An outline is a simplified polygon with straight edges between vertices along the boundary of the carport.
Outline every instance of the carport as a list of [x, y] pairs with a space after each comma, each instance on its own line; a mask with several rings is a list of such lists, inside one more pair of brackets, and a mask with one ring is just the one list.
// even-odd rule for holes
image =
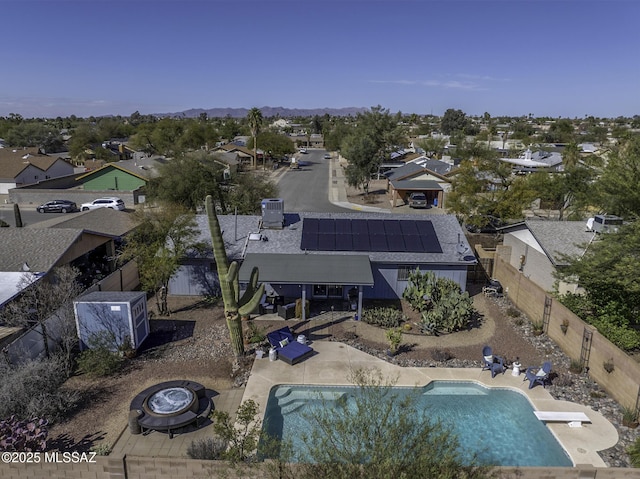
[[[337, 254], [333, 255], [313, 254], [295, 254], [247, 253], [239, 271], [239, 280], [243, 283], [249, 282], [251, 272], [255, 266], [259, 269], [259, 282], [267, 282], [271, 284], [300, 285], [302, 294], [302, 304], [306, 303], [306, 286], [318, 284], [331, 285], [349, 285], [358, 287], [357, 313], [360, 318], [362, 313], [363, 286], [373, 286], [374, 282], [369, 257], [365, 254]], [[302, 319], [306, 320], [306, 310], [302, 307]]]
[[397, 200], [400, 199], [406, 203], [410, 194], [414, 192], [420, 192], [425, 194], [427, 199], [427, 204], [436, 207], [443, 208], [443, 197], [444, 193], [443, 189], [437, 181], [431, 180], [389, 180], [390, 188], [392, 207], [396, 207]]

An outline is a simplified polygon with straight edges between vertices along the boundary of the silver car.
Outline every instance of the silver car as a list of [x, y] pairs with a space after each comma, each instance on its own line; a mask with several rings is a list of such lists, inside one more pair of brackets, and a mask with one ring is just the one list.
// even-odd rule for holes
[[426, 196], [424, 193], [414, 192], [409, 197], [409, 206], [412, 208], [428, 208]]

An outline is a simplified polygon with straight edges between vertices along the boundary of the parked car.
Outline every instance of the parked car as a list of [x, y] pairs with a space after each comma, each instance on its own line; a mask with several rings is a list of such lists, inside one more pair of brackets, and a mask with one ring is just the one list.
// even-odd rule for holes
[[409, 199], [409, 206], [412, 208], [428, 208], [426, 195], [423, 193], [415, 192], [410, 194]]
[[97, 199], [89, 203], [83, 203], [81, 206], [81, 211], [86, 211], [90, 210], [104, 207], [117, 210], [124, 210], [125, 206], [124, 202], [120, 198], [114, 197], [106, 197]]
[[325, 153], [323, 157], [325, 159], [331, 159], [331, 157], [330, 153]]
[[302, 154], [307, 154], [307, 149], [305, 148], [300, 148], [299, 151]]
[[78, 211], [76, 203], [72, 201], [66, 200], [53, 200], [40, 205], [35, 209], [40, 213], [45, 213], [49, 212], [54, 213], [59, 213], [57, 212], [65, 213]]

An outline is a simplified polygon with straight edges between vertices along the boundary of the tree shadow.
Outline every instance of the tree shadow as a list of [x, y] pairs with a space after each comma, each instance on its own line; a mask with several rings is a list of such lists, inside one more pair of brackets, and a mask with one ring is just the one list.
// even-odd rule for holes
[[48, 450], [56, 450], [61, 452], [66, 451], [89, 452], [96, 443], [103, 440], [106, 436], [105, 432], [100, 431], [95, 433], [85, 435], [81, 439], [77, 441], [65, 433], [60, 435], [55, 438], [48, 441], [47, 446]]

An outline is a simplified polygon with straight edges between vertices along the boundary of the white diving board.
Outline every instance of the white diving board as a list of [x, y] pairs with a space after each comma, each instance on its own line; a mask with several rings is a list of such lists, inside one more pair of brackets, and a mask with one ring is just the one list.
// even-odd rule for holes
[[548, 411], [534, 411], [534, 413], [539, 420], [547, 422], [567, 422], [570, 427], [581, 427], [582, 422], [591, 422], [587, 415], [582, 412], [570, 412]]

